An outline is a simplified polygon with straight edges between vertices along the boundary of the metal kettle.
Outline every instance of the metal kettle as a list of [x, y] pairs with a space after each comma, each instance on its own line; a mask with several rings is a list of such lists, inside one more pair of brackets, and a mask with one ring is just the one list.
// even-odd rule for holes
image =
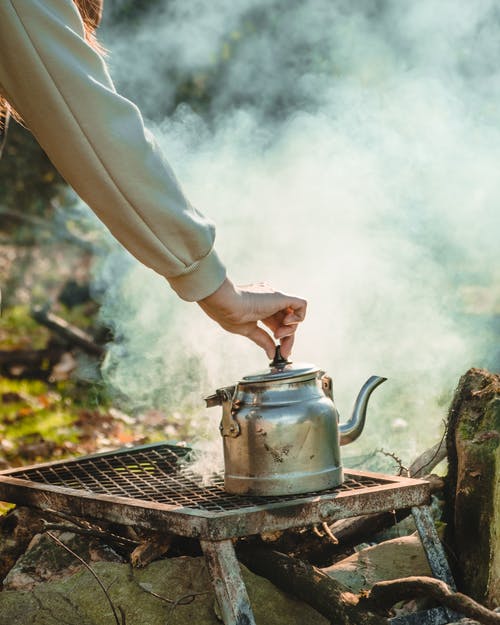
[[220, 429], [223, 440], [225, 473], [224, 484], [226, 492], [235, 494], [274, 495], [296, 494], [322, 490], [336, 486], [344, 482], [339, 446], [352, 442], [361, 434], [365, 422], [368, 399], [375, 388], [387, 379], [377, 376], [370, 377], [360, 390], [350, 419], [344, 424], [339, 424], [339, 416], [333, 401], [332, 379], [316, 366], [308, 364], [294, 364], [281, 357], [279, 346], [268, 371], [243, 377], [236, 385], [219, 389], [205, 400], [208, 406], [222, 405], [222, 417]]

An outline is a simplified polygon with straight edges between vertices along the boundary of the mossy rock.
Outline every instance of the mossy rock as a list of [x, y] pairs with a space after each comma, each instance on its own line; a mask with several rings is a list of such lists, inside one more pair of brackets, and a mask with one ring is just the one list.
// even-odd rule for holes
[[[127, 564], [100, 562], [91, 565], [118, 612], [122, 609], [127, 625], [184, 625], [188, 624], [205, 625], [220, 625], [215, 608], [215, 598], [203, 558], [180, 557], [157, 561], [142, 570], [135, 570]], [[0, 625], [60, 625], [64, 623], [78, 623], [82, 625], [111, 625], [116, 622], [110, 604], [98, 582], [86, 568], [62, 580], [40, 584], [28, 592], [14, 591], [3, 591], [0, 595]], [[242, 575], [247, 588], [257, 625], [328, 625], [328, 621], [307, 605], [296, 600], [277, 589], [268, 581], [255, 575], [242, 566]]]

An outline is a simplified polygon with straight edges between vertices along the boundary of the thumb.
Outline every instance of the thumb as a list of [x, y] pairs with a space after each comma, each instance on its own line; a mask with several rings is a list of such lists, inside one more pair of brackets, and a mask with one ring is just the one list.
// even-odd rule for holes
[[275, 343], [271, 336], [264, 330], [257, 325], [256, 325], [248, 332], [247, 337], [263, 349], [266, 353], [268, 357], [272, 360], [274, 356], [276, 347]]
[[288, 359], [288, 358], [291, 354], [292, 349], [295, 337], [295, 336], [296, 335], [292, 334], [290, 335], [285, 337], [281, 339], [280, 343], [281, 347], [281, 352], [284, 358]]

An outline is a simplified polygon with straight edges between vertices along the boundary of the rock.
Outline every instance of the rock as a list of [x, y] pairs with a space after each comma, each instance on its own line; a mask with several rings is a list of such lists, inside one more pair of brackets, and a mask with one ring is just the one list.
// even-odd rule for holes
[[[107, 590], [115, 606], [123, 610], [127, 625], [183, 625], [191, 623], [198, 625], [220, 625], [214, 610], [215, 598], [203, 558], [178, 557], [157, 561], [140, 570], [135, 570], [128, 564], [97, 562], [92, 567]], [[4, 590], [0, 595], [0, 625], [60, 625], [64, 623], [77, 623], [81, 625], [102, 625], [115, 622], [109, 602], [96, 580], [86, 568], [61, 580], [36, 584], [30, 591], [16, 591]], [[242, 566], [242, 573], [258, 625], [328, 625], [328, 621], [307, 605], [292, 598], [275, 588], [270, 582], [251, 573]], [[187, 595], [194, 596], [190, 603]], [[153, 596], [152, 592], [164, 599]]]
[[25, 507], [17, 507], [6, 515], [0, 518], [0, 583], [15, 563], [17, 559], [26, 549], [35, 534], [41, 530], [43, 524], [39, 512], [33, 509]]
[[500, 605], [500, 376], [481, 369], [470, 369], [460, 380], [449, 413], [447, 442], [449, 465], [449, 472], [447, 480], [448, 518], [448, 531], [446, 542], [452, 546], [457, 565], [455, 572], [459, 589], [490, 608]]
[[[47, 534], [36, 534], [31, 541], [25, 553], [20, 556], [3, 581], [4, 590], [28, 590], [45, 581], [53, 581], [67, 576], [78, 570], [83, 566], [74, 556], [52, 540]], [[67, 546], [87, 562], [105, 561], [124, 562], [111, 548], [102, 544], [96, 539], [67, 532], [52, 532]]]
[[346, 586], [353, 592], [358, 593], [362, 590], [370, 588], [377, 582], [415, 575], [425, 575], [432, 576], [425, 554], [418, 535], [412, 535], [389, 540], [373, 546], [365, 548], [358, 552], [329, 567], [321, 569], [329, 576]]

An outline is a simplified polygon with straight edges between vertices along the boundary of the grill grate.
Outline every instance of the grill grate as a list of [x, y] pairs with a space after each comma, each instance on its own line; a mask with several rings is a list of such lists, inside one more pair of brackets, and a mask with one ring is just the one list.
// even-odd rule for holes
[[[223, 475], [214, 475], [209, 484], [205, 484], [201, 477], [192, 472], [185, 461], [189, 449], [162, 444], [142, 449], [138, 448], [129, 452], [118, 452], [71, 461], [9, 472], [9, 476], [37, 483], [85, 491], [91, 493], [128, 498], [213, 512], [237, 510], [278, 503], [304, 497], [304, 495], [256, 496], [229, 495], [223, 489]], [[371, 475], [351, 475], [347, 472], [343, 485], [331, 489], [307, 493], [307, 497], [351, 491], [388, 484], [390, 480]]]
[[73, 460], [56, 462], [0, 472], [0, 500], [64, 512], [75, 515], [152, 528], [207, 540], [219, 540], [308, 525], [324, 521], [421, 505], [429, 499], [428, 483], [421, 480], [348, 470], [343, 484], [334, 488], [305, 494], [261, 497], [229, 494], [224, 491], [222, 475], [215, 475], [208, 485], [191, 470], [188, 460], [189, 448], [159, 443], [126, 450], [105, 453]]

